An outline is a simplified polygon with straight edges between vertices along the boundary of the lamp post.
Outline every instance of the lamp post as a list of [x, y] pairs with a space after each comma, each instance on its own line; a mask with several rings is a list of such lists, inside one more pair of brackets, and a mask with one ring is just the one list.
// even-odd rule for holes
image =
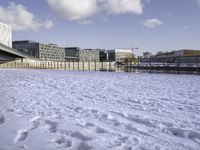
[[[131, 48], [132, 52], [132, 58], [134, 58], [134, 50], [138, 50], [140, 48], [136, 47], [135, 48], [132, 44]], [[134, 64], [135, 62], [137, 60], [134, 60]]]
[[131, 46], [132, 54], [134, 58], [134, 48], [136, 50], [140, 49], [137, 47]]

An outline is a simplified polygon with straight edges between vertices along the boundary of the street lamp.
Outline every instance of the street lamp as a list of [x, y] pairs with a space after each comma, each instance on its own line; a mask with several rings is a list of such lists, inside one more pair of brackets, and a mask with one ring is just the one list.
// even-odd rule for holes
[[132, 54], [134, 58], [134, 48], [136, 50], [140, 49], [137, 47], [131, 46]]
[[134, 50], [138, 50], [140, 48], [136, 47], [135, 48], [132, 44], [131, 48], [132, 52], [132, 58], [134, 62], [135, 63], [137, 59], [134, 57]]

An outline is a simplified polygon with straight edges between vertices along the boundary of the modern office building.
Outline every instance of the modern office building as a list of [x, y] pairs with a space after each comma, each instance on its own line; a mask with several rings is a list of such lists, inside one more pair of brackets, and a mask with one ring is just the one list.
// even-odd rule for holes
[[196, 50], [182, 49], [184, 50], [175, 51], [173, 52], [175, 56], [200, 56], [200, 50]]
[[32, 57], [39, 58], [37, 59], [49, 60], [64, 61], [65, 59], [65, 48], [57, 46], [58, 45], [52, 44], [45, 44], [33, 41], [25, 40], [27, 41], [14, 41], [13, 44], [13, 48], [26, 54], [27, 54]]
[[181, 56], [179, 57], [184, 56], [200, 56], [200, 50], [196, 50], [182, 49], [183, 50], [179, 50], [170, 52], [161, 53], [156, 55], [155, 57], [158, 57], [156, 58], [161, 57], [177, 57]]
[[65, 60], [68, 61], [79, 61], [79, 56], [80, 48], [78, 47], [66, 47], [65, 50]]
[[148, 52], [144, 52], [143, 54], [143, 58], [150, 58], [152, 55], [152, 53], [147, 51]]
[[79, 53], [79, 61], [99, 61], [99, 51], [94, 49], [82, 49], [84, 50], [80, 50]]
[[188, 49], [184, 49], [182, 50], [173, 51], [169, 52], [165, 52], [159, 51], [160, 52], [155, 55], [152, 55], [149, 60], [149, 58], [141, 58], [140, 61], [143, 62], [147, 63], [151, 62], [155, 63], [159, 63], [178, 64], [180, 63], [184, 64], [193, 65], [199, 62], [200, 50], [192, 50]]
[[129, 58], [133, 58], [133, 53], [132, 49], [115, 49], [111, 50], [107, 50], [107, 60], [110, 61], [115, 61], [119, 62], [124, 61], [124, 60]]
[[107, 53], [105, 49], [97, 49], [95, 50], [99, 51], [99, 60], [100, 62], [104, 62], [107, 61]]
[[5, 45], [9, 47], [12, 47], [12, 28], [8, 25], [4, 23], [0, 22], [0, 43]]

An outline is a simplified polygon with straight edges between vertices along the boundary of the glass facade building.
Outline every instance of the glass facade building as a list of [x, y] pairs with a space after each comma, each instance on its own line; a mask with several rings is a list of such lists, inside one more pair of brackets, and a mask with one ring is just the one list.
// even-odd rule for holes
[[27, 54], [32, 57], [39, 58], [37, 59], [49, 60], [64, 61], [65, 59], [65, 48], [61, 47], [56, 46], [58, 45], [52, 44], [45, 44], [37, 42], [31, 41], [14, 41], [13, 44], [13, 48], [26, 54]]

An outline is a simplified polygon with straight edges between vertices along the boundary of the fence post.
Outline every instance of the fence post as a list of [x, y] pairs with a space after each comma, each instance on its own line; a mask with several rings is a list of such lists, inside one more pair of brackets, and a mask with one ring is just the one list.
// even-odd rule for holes
[[78, 61], [78, 71], [79, 69], [79, 59]]
[[109, 60], [109, 73], [111, 70], [111, 62]]
[[163, 59], [163, 61], [163, 73], [164, 71], [164, 66], [165, 64]]
[[133, 65], [132, 67], [132, 60], [130, 63], [130, 72], [133, 72], [133, 67], [132, 69]]
[[151, 73], [151, 68], [152, 70], [151, 65], [151, 58], [149, 58], [149, 73]]
[[96, 70], [96, 59], [95, 61], [95, 72]]
[[88, 62], [88, 70], [90, 70], [90, 59]]
[[180, 74], [180, 57], [178, 57], [178, 74]]
[[198, 71], [198, 56], [196, 56], [196, 63], [197, 73]]
[[83, 66], [83, 72], [85, 70], [84, 65], [84, 61], [82, 62]]
[[75, 70], [74, 65], [74, 59], [73, 62], [73, 70]]
[[199, 65], [199, 56], [197, 56], [197, 72], [200, 72]]
[[68, 65], [68, 70], [70, 70], [70, 60], [69, 58]]

